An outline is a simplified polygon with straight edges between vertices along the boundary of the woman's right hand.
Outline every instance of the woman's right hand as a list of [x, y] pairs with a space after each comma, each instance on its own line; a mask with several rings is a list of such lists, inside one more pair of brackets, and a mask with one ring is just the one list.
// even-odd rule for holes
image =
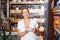
[[23, 36], [28, 32], [26, 28], [25, 27], [25, 31], [21, 32], [22, 31], [18, 30], [18, 36], [21, 37]]
[[28, 28], [25, 28], [25, 32], [28, 33], [29, 32]]
[[35, 29], [32, 29], [31, 32], [35, 32]]

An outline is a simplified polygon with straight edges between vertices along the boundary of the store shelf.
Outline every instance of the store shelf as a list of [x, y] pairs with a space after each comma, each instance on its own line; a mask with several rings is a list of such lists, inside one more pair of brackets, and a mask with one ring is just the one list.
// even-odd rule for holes
[[53, 12], [60, 12], [60, 6], [55, 6], [57, 7], [53, 8]]
[[[40, 21], [40, 23], [44, 23], [44, 19], [37, 18], [36, 20], [39, 24]], [[11, 22], [14, 23], [18, 23], [18, 21], [22, 20], [20, 19], [12, 19]]]
[[52, 12], [57, 13], [59, 13], [60, 11], [60, 10], [55, 10]]
[[10, 14], [17, 13], [21, 13], [21, 10], [10, 10]]
[[40, 9], [29, 9], [30, 13], [44, 13], [44, 8]]
[[[43, 13], [44, 15], [44, 9], [29, 9], [30, 13]], [[10, 14], [17, 13], [21, 13], [21, 10], [10, 10]]]
[[37, 2], [32, 1], [29, 1], [25, 2], [10, 2], [10, 4], [44, 4], [44, 1], [35, 1]]
[[60, 10], [58, 11], [54, 11], [54, 15], [57, 16], [59, 16], [60, 14]]
[[56, 6], [53, 10], [54, 15], [58, 16], [59, 14], [60, 16], [60, 6]]
[[13, 32], [18, 32], [17, 26], [15, 29], [13, 26], [12, 31]]
[[18, 23], [18, 21], [22, 20], [20, 19], [11, 19], [11, 23]]
[[[11, 32], [11, 35], [18, 35], [18, 32]], [[5, 35], [9, 35], [9, 31], [8, 33], [7, 31]], [[2, 35], [3, 35], [3, 34], [2, 33]]]
[[35, 20], [39, 23], [40, 21], [40, 23], [44, 23], [44, 18], [42, 19], [38, 18]]
[[55, 12], [57, 13], [53, 13], [56, 14], [60, 15], [60, 12]]

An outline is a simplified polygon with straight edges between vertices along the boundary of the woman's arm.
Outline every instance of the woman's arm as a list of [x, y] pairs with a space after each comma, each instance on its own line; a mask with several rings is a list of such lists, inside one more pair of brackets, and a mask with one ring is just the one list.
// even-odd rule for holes
[[32, 29], [31, 32], [35, 32], [35, 29]]
[[33, 32], [39, 31], [38, 27], [33, 29], [30, 31]]
[[20, 37], [24, 36], [27, 32], [26, 30], [23, 32], [21, 32], [18, 28], [18, 37]]
[[39, 28], [37, 26], [36, 31], [39, 31]]

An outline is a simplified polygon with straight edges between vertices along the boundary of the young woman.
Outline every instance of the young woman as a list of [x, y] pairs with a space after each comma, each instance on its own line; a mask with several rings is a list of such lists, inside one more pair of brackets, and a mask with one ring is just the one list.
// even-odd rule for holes
[[33, 19], [30, 19], [29, 16], [29, 9], [27, 8], [23, 8], [22, 10], [22, 14], [24, 18], [25, 19], [23, 19], [19, 21], [18, 22], [18, 35], [21, 39], [22, 40], [37, 40], [37, 38], [34, 32], [35, 32], [35, 29], [38, 30], [38, 26], [37, 22]]

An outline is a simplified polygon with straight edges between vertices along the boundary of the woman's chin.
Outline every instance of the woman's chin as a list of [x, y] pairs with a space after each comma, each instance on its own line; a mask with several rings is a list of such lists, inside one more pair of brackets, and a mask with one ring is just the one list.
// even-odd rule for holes
[[25, 16], [24, 18], [27, 19], [25, 18], [30, 18]]

